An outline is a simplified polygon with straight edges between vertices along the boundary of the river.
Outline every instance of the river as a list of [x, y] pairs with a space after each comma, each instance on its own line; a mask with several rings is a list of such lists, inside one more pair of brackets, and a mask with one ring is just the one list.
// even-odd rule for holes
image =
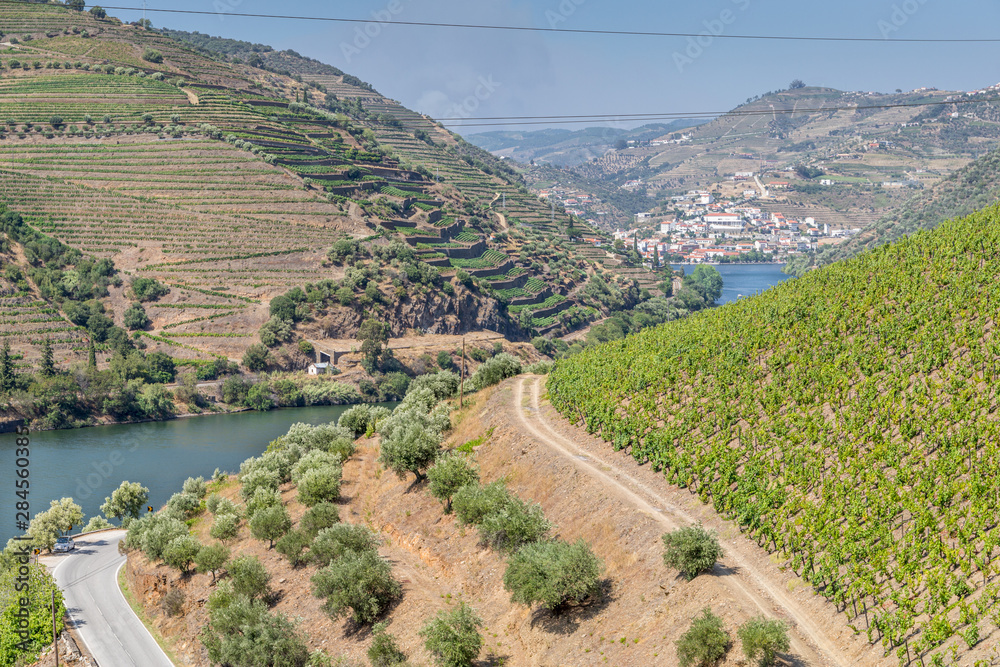
[[[716, 302], [720, 305], [734, 301], [741, 297], [750, 296], [793, 277], [782, 272], [783, 264], [722, 264], [713, 266], [719, 271], [723, 279], [722, 297]], [[675, 270], [683, 268], [686, 274], [690, 274], [698, 267], [695, 265], [672, 265]]]
[[[140, 483], [150, 489], [150, 504], [158, 508], [174, 493], [180, 491], [183, 481], [189, 476], [210, 478], [216, 468], [236, 473], [242, 460], [263, 453], [270, 441], [285, 433], [293, 423], [302, 422], [315, 425], [337, 420], [349, 406], [314, 406], [265, 412], [251, 412], [178, 419], [168, 421], [39, 432], [30, 434], [30, 512], [32, 516], [48, 508], [50, 500], [70, 496], [82, 507], [86, 520], [100, 513], [99, 506], [123, 480]], [[11, 536], [22, 533], [15, 528], [14, 492], [15, 434], [2, 434], [0, 440], [4, 472], [0, 476], [0, 549]]]

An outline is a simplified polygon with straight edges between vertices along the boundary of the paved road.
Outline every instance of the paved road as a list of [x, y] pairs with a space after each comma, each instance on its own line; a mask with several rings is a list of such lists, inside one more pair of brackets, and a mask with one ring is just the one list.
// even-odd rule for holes
[[174, 667], [171, 662], [129, 606], [118, 586], [117, 575], [126, 558], [118, 553], [118, 543], [125, 536], [125, 531], [111, 531], [76, 537], [76, 550], [60, 558], [53, 571], [57, 583], [64, 590], [66, 606], [72, 623], [100, 667]]

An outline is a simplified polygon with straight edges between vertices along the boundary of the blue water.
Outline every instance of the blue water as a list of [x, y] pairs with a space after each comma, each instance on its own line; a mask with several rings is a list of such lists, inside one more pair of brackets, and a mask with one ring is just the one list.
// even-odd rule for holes
[[[305, 408], [206, 416], [158, 422], [30, 433], [30, 512], [32, 516], [48, 508], [50, 500], [70, 496], [81, 506], [87, 519], [100, 513], [99, 506], [123, 480], [140, 483], [150, 490], [150, 504], [157, 508], [179, 490], [188, 476], [210, 478], [216, 468], [235, 473], [244, 459], [262, 454], [270, 441], [285, 433], [293, 423], [302, 422], [315, 425], [335, 421], [349, 406], [314, 406]], [[0, 547], [16, 533], [14, 509], [15, 495], [15, 434], [2, 434], [0, 439]]]
[[[782, 273], [783, 264], [725, 264], [715, 266], [723, 278], [722, 297], [716, 302], [720, 305], [734, 301], [741, 297], [750, 296], [793, 277]], [[675, 270], [683, 268], [687, 274], [691, 274], [697, 267], [696, 265], [672, 265]]]

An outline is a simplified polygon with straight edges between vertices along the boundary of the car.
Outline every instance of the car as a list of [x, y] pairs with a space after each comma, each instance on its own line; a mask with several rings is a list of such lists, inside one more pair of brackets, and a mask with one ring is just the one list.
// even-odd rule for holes
[[52, 550], [53, 553], [62, 552], [67, 552], [75, 549], [75, 543], [71, 537], [62, 536], [64, 537], [58, 537]]

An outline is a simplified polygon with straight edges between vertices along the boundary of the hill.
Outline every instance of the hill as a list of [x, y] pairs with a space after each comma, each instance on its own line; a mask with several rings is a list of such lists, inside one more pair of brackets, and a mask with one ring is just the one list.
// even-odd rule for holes
[[851, 626], [906, 664], [939, 662], [947, 654], [962, 664], [974, 664], [1000, 636], [998, 552], [1000, 533], [994, 509], [1000, 489], [995, 472], [1000, 461], [995, 414], [998, 350], [994, 324], [1000, 313], [995, 287], [999, 272], [1000, 208], [993, 207], [815, 271], [747, 299], [589, 351], [559, 363], [547, 384], [552, 402], [563, 414], [716, 507], [847, 616]]
[[[1, 3], [0, 8], [0, 117], [0, 200], [17, 223], [7, 230], [10, 298], [30, 303], [66, 325], [40, 327], [42, 315], [27, 313], [4, 323], [3, 331], [25, 379], [39, 365], [45, 339], [52, 344], [58, 370], [88, 360], [92, 340], [98, 368], [106, 369], [117, 353], [138, 347], [199, 369], [218, 360], [243, 361], [252, 349], [252, 370], [303, 370], [318, 346], [337, 359], [354, 346], [363, 320], [376, 317], [388, 322], [390, 337], [492, 330], [514, 340], [560, 335], [655, 296], [666, 277], [626, 263], [627, 256], [594, 246], [604, 235], [530, 194], [517, 170], [335, 67], [262, 45], [125, 24], [113, 18], [46, 3]], [[276, 317], [270, 303], [284, 295], [293, 302]], [[53, 249], [54, 254], [25, 253], [28, 241]]]

